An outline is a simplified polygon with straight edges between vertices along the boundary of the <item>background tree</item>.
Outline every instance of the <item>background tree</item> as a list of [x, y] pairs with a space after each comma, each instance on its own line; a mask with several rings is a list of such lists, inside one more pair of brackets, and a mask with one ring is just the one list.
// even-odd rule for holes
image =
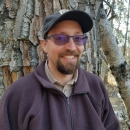
[[[129, 102], [130, 98], [130, 94], [129, 67], [122, 54], [118, 47], [117, 43], [121, 43], [123, 46], [124, 38], [124, 32], [120, 29], [122, 26], [122, 22], [124, 17], [130, 15], [126, 14], [125, 15], [121, 12], [129, 9], [123, 6], [124, 0], [116, 1], [110, 1], [92, 0], [88, 1], [82, 0], [37, 0], [11, 0], [1, 0], [0, 3], [0, 95], [2, 95], [5, 90], [10, 84], [18, 79], [34, 70], [36, 66], [42, 62], [47, 57], [42, 50], [39, 41], [42, 37], [42, 29], [44, 17], [57, 11], [63, 9], [79, 9], [84, 11], [88, 13], [92, 16], [94, 23], [93, 29], [87, 34], [89, 38], [86, 47], [85, 45], [85, 50], [81, 59], [81, 67], [87, 70], [100, 76], [102, 75], [103, 63], [105, 63], [106, 70], [108, 69], [107, 65], [110, 65], [111, 70], [115, 78], [118, 83], [119, 91], [123, 99], [129, 114], [130, 108]], [[116, 111], [116, 107], [115, 112], [121, 124], [121, 128], [127, 130], [129, 125], [129, 115], [128, 117], [122, 112]], [[129, 33], [127, 33], [126, 37], [126, 44], [130, 40]], [[114, 91], [114, 87], [108, 88], [108, 92], [111, 88], [113, 93]], [[116, 90], [115, 95], [119, 94]], [[128, 125], [125, 124], [127, 119]], [[129, 31], [128, 28], [125, 32]], [[112, 34], [115, 33], [116, 37]], [[127, 27], [129, 24], [127, 21]], [[115, 103], [112, 107], [114, 108]]]

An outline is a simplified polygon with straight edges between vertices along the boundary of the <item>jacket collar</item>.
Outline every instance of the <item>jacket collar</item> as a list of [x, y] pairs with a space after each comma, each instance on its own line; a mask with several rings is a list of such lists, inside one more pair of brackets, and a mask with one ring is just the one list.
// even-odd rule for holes
[[[48, 91], [49, 91], [56, 94], [61, 94], [62, 92], [51, 83], [48, 78], [45, 72], [45, 61], [44, 61], [34, 70], [34, 74], [36, 78], [39, 82], [44, 88], [48, 89]], [[80, 68], [78, 68], [78, 77], [77, 81], [74, 85], [74, 89], [72, 93], [72, 95], [84, 93], [89, 93], [90, 91], [89, 85], [87, 79], [86, 74], [85, 76], [86, 71], [85, 71]]]
[[85, 74], [87, 71], [83, 70], [80, 68], [78, 68], [79, 75], [78, 76], [77, 82], [75, 83], [73, 92], [71, 93], [74, 94], [87, 93], [91, 92], [90, 91], [90, 89], [87, 78]]

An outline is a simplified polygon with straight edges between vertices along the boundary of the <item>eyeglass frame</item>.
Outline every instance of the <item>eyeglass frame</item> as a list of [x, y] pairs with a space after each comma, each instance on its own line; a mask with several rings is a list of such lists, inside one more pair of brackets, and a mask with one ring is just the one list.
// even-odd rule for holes
[[[54, 39], [54, 43], [57, 45], [64, 45], [68, 43], [70, 38], [72, 37], [73, 41], [76, 45], [81, 46], [86, 44], [88, 37], [86, 34], [80, 35], [75, 35], [71, 36], [63, 34], [53, 34], [49, 36], [45, 36], [45, 38], [43, 39], [47, 40], [51, 38], [53, 38]], [[56, 43], [55, 40], [54, 35], [55, 36], [58, 35], [67, 36], [68, 39], [67, 39], [66, 43], [60, 44]], [[85, 42], [81, 44], [79, 43], [80, 44], [76, 43], [75, 43], [74, 38], [76, 36], [84, 36], [82, 39], [86, 38], [86, 41]], [[82, 40], [81, 39], [81, 41], [82, 41]]]

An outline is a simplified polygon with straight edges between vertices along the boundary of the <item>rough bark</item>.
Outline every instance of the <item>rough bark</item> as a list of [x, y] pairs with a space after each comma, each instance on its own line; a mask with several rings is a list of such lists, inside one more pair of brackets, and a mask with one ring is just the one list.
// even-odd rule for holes
[[[122, 53], [118, 47], [116, 40], [116, 39], [113, 34], [111, 30], [112, 30], [109, 22], [106, 17], [106, 15], [104, 9], [101, 9], [101, 13], [100, 26], [100, 31], [102, 42], [102, 48], [107, 59], [109, 64], [110, 64], [110, 68], [116, 80], [118, 85], [119, 91], [127, 109], [127, 111], [130, 117], [130, 115], [130, 83], [130, 68], [126, 62], [124, 58]], [[128, 122], [129, 124], [129, 119]]]
[[128, 7], [128, 15], [126, 25], [126, 29], [125, 38], [124, 47], [123, 54], [125, 57], [126, 53], [126, 49], [127, 43], [127, 38], [129, 25], [130, 12], [130, 0], [129, 0]]
[[[109, 35], [104, 34], [108, 29], [111, 34], [113, 32], [108, 28], [104, 31], [104, 19], [100, 19], [100, 10], [101, 0], [92, 0], [88, 1], [84, 0], [30, 0], [22, 0], [24, 1], [16, 0], [11, 0], [13, 1], [7, 0], [1, 0], [0, 3], [0, 97], [8, 86], [13, 82], [17, 80], [21, 77], [33, 71], [37, 65], [41, 63], [46, 57], [38, 41], [42, 38], [42, 31], [43, 21], [45, 16], [53, 13], [61, 9], [79, 9], [84, 11], [88, 13], [92, 16], [94, 22], [94, 26], [92, 30], [88, 34], [88, 41], [85, 47], [81, 60], [80, 64], [82, 68], [99, 75], [101, 75], [102, 59], [107, 64], [107, 60], [110, 62], [111, 68], [114, 67], [113, 72], [116, 76], [119, 81], [120, 76], [117, 76], [117, 71], [120, 66], [124, 61], [123, 57], [120, 59], [120, 54], [117, 49], [115, 52], [116, 46], [111, 40], [112, 36], [106, 37]], [[102, 36], [102, 43], [105, 42], [106, 46], [105, 45], [106, 50], [104, 52], [108, 60], [104, 56], [100, 50], [101, 44], [101, 37]], [[127, 69], [121, 68], [121, 74]], [[117, 116], [123, 114], [123, 112], [117, 112]], [[123, 79], [122, 83], [121, 88], [124, 88]], [[111, 42], [111, 48], [107, 43]], [[108, 52], [113, 56], [107, 56]], [[99, 28], [99, 19], [100, 21], [100, 31]], [[101, 35], [100, 37], [99, 32], [101, 31]], [[119, 90], [123, 92], [122, 89]], [[114, 45], [114, 49], [112, 49], [113, 47]]]

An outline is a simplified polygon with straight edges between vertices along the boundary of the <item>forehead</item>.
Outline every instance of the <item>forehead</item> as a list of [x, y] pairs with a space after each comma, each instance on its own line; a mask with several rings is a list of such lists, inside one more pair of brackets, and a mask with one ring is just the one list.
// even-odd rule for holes
[[67, 20], [60, 22], [55, 25], [48, 33], [54, 32], [52, 33], [58, 32], [62, 32], [60, 33], [64, 32], [62, 33], [67, 32], [69, 32], [67, 31], [72, 32], [82, 33], [82, 29], [79, 23], [75, 21], [71, 20]]

